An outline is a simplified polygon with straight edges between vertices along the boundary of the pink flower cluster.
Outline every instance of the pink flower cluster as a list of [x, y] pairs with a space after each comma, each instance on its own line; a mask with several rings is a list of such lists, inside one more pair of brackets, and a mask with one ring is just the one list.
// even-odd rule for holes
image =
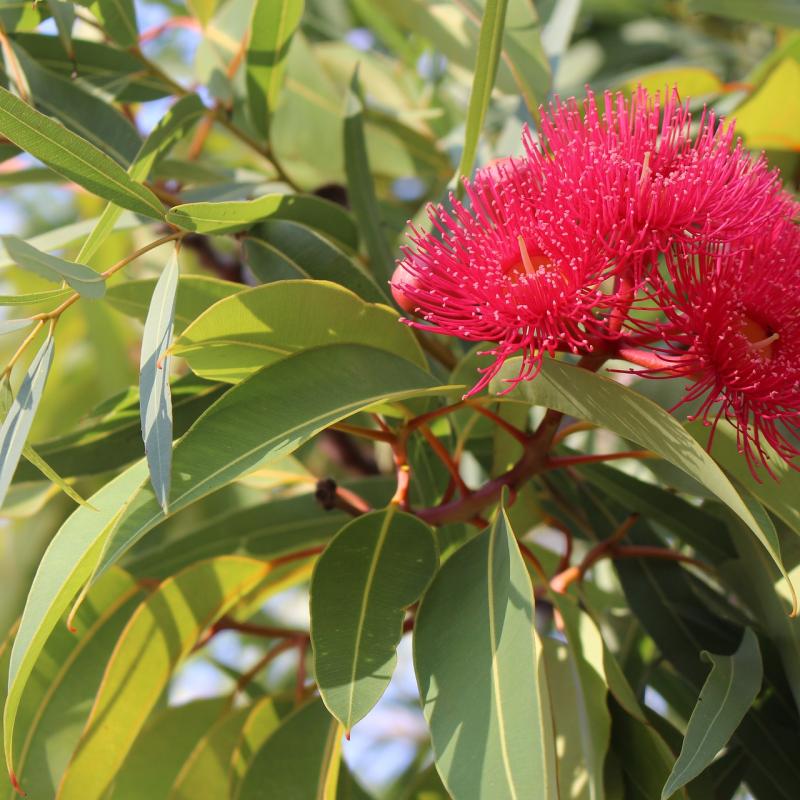
[[707, 111], [696, 121], [675, 91], [653, 96], [640, 87], [631, 99], [612, 93], [552, 104], [543, 114], [538, 140], [526, 132], [524, 157], [503, 159], [478, 171], [472, 182], [465, 182], [467, 204], [451, 197], [448, 205], [429, 206], [430, 231], [412, 228], [391, 285], [398, 304], [417, 318], [404, 320], [419, 329], [492, 345], [483, 352], [493, 357], [469, 395], [485, 388], [510, 356], [521, 355], [521, 367], [508, 388], [538, 375], [545, 354], [602, 352], [634, 362], [647, 377], [680, 377], [687, 383], [683, 403], [713, 431], [722, 418], [734, 424], [751, 470], [767, 462], [769, 449], [795, 467], [800, 433], [800, 209], [762, 157], [753, 158], [734, 137], [734, 127]]

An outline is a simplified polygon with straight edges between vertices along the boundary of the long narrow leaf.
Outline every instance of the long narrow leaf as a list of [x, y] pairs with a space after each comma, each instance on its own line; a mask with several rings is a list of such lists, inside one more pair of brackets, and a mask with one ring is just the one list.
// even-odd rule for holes
[[304, 10], [304, 0], [257, 0], [254, 6], [251, 27], [251, 38], [246, 56], [246, 71], [248, 102], [251, 119], [256, 130], [264, 137], [268, 136], [269, 120], [277, 106], [287, 54], [293, 35], [298, 26]]
[[86, 297], [94, 299], [102, 297], [105, 292], [105, 278], [85, 265], [69, 261], [44, 253], [17, 237], [5, 236], [2, 240], [6, 250], [19, 266], [44, 278], [55, 282], [66, 281], [73, 289]]
[[173, 425], [169, 373], [169, 358], [165, 356], [172, 337], [179, 268], [176, 248], [155, 287], [144, 328], [140, 362], [140, 412], [142, 433], [151, 480], [157, 500], [166, 514], [170, 487]]
[[66, 178], [74, 181], [91, 192], [126, 208], [152, 218], [162, 218], [163, 214], [160, 202], [147, 188], [133, 181], [119, 164], [81, 137], [66, 129], [50, 118], [34, 109], [4, 88], [0, 87], [0, 134]]
[[0, 508], [4, 500], [20, 457], [42, 395], [53, 357], [54, 343], [53, 336], [49, 336], [31, 363], [16, 397], [0, 429]]
[[352, 78], [346, 101], [344, 127], [344, 150], [349, 200], [364, 236], [373, 274], [380, 281], [388, 280], [392, 275], [394, 256], [383, 232], [379, 209], [368, 158], [364, 131], [363, 108], [357, 69]]
[[465, 140], [456, 178], [470, 174], [474, 165], [479, 139], [495, 78], [502, 49], [507, 0], [487, 0], [484, 11], [467, 117]]

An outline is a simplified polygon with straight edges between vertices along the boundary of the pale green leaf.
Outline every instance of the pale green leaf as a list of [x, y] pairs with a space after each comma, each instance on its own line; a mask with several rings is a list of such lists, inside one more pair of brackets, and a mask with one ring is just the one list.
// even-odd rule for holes
[[172, 338], [176, 292], [179, 275], [178, 252], [176, 248], [156, 283], [144, 327], [140, 359], [140, 413], [142, 433], [152, 486], [159, 503], [166, 514], [171, 480], [173, 425], [169, 372], [170, 359], [166, 354]]
[[419, 598], [436, 570], [438, 559], [431, 529], [422, 522], [391, 505], [386, 509], [361, 516], [344, 527], [328, 545], [315, 566], [310, 589], [311, 637], [314, 653], [315, 676], [324, 702], [331, 712], [348, 730], [368, 713], [387, 688], [396, 664], [396, 649], [401, 637], [405, 609]]
[[65, 260], [40, 251], [16, 236], [3, 236], [2, 241], [5, 249], [18, 266], [53, 282], [66, 281], [71, 288], [88, 298], [97, 299], [105, 294], [105, 278], [86, 265]]
[[54, 350], [54, 339], [49, 335], [29, 366], [19, 390], [0, 428], [0, 508], [8, 490], [21, 455], [42, 395], [53, 358]]
[[[191, 275], [182, 275], [178, 283], [174, 319], [174, 326], [176, 333], [180, 333], [206, 310], [217, 302], [245, 289], [243, 285], [205, 276]], [[109, 287], [105, 298], [111, 306], [123, 313], [144, 322], [155, 286], [156, 279], [130, 280]]]
[[549, 800], [557, 796], [551, 722], [546, 699], [547, 690], [541, 668], [541, 648], [534, 631], [534, 603], [531, 583], [506, 515], [502, 508], [491, 527], [456, 551], [442, 567], [420, 603], [414, 630], [414, 658], [424, 711], [430, 727], [437, 768], [453, 800]]
[[31, 155], [37, 158], [62, 176], [77, 183], [93, 193], [126, 208], [149, 217], [160, 219], [163, 215], [161, 203], [148, 189], [132, 180], [119, 164], [84, 139], [32, 108], [19, 98], [0, 86], [0, 133]]
[[166, 581], [139, 606], [128, 623], [108, 664], [85, 729], [61, 782], [59, 796], [62, 800], [102, 798], [111, 785], [118, 770], [175, 669], [188, 655], [203, 631], [267, 576], [270, 566], [264, 562], [231, 556], [198, 563]]
[[0, 336], [16, 332], [29, 327], [33, 324], [33, 319], [10, 319], [0, 320]]
[[186, 359], [193, 371], [202, 377], [236, 383], [257, 370], [294, 352], [325, 344], [346, 343], [373, 345], [407, 359], [425, 369], [426, 360], [412, 332], [398, 322], [398, 316], [386, 306], [365, 302], [343, 287], [328, 282], [298, 280], [273, 283], [240, 292], [215, 304], [193, 322], [174, 343], [172, 352]]
[[281, 718], [273, 698], [269, 697], [263, 697], [257, 701], [250, 707], [248, 716], [241, 729], [241, 736], [231, 756], [230, 797], [236, 797], [242, 780], [248, 770], [253, 758], [280, 723]]
[[752, 630], [747, 627], [738, 650], [731, 656], [714, 655], [704, 650], [702, 657], [713, 665], [689, 720], [681, 752], [661, 793], [662, 800], [669, 797], [677, 790], [699, 775], [715, 758], [728, 741], [744, 717], [761, 688], [763, 670], [758, 640]]

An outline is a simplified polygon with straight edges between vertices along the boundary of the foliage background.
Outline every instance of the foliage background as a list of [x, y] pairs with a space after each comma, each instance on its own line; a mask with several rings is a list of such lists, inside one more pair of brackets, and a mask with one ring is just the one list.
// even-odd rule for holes
[[[387, 240], [396, 254], [407, 219], [423, 219], [423, 204], [443, 197], [461, 156], [477, 36], [476, 1], [427, 3], [422, 0], [309, 0], [287, 58], [283, 94], [270, 131], [275, 156], [296, 186], [337, 201], [346, 196], [344, 107], [352, 75], [357, 63], [364, 100], [367, 149]], [[683, 93], [735, 117], [748, 149], [765, 149], [771, 162], [781, 167], [787, 185], [796, 187], [800, 174], [800, 41], [797, 5], [788, 0], [758, 2], [714, 0], [542, 0], [536, 3], [540, 24], [518, 32], [533, 61], [526, 76], [531, 93], [543, 103], [550, 92], [581, 95], [585, 87], [629, 89], [641, 80], [654, 89], [675, 83]], [[190, 3], [135, 3], [143, 54], [164, 73], [142, 77], [128, 66], [110, 77], [103, 90], [114, 92], [141, 135], [149, 132], [173, 100], [166, 78], [196, 89], [206, 104], [240, 111], [247, 85], [237, 60], [250, 12], [251, 0], [196, 0]], [[81, 301], [58, 325], [58, 353], [30, 439], [36, 443], [75, 430], [94, 406], [137, 383], [140, 322], [121, 312], [119, 303]], [[425, 730], [418, 707], [406, 640], [394, 688], [345, 748], [345, 757], [370, 789], [400, 797], [416, 765], [426, 762]], [[203, 141], [188, 136], [159, 167], [155, 179], [168, 191], [183, 181], [182, 200], [244, 199], [268, 193], [281, 181], [273, 165], [216, 123]], [[20, 613], [39, 558], [74, 504], [47, 483], [16, 484], [0, 525], [0, 628], [7, 630]], [[0, 231], [28, 238], [100, 214], [105, 202], [65, 182], [32, 158], [7, 149], [0, 164]], [[1, 3], [0, 14], [13, 46], [21, 49], [31, 93], [50, 115], [61, 118], [77, 109], [43, 68], [92, 89], [79, 67], [38, 54], [33, 33], [59, 36], [46, 4]], [[174, 679], [168, 697], [175, 703], [229, 688], [232, 670], [245, 670], [261, 650], [249, 637], [227, 632], [209, 650], [191, 658]], [[506, 65], [502, 64], [477, 153], [478, 164], [519, 151], [522, 125], [535, 122]], [[240, 240], [211, 236], [183, 249], [180, 273], [256, 282]], [[348, 479], [359, 472], [357, 461], [343, 461], [341, 442], [329, 439], [301, 449], [299, 459], [313, 475]], [[114, 232], [90, 261], [105, 268], [154, 237], [140, 226]], [[292, 589], [267, 608], [274, 621], [292, 625], [305, 625], [305, 593]], [[0, 276], [4, 296], [46, 290], [52, 285], [8, 265]], [[686, 717], [663, 701], [673, 674], [655, 674], [643, 698], [681, 727]], [[158, 276], [166, 261], [166, 250], [155, 250], [141, 258], [111, 283]], [[93, 7], [76, 6], [75, 39], [102, 40]], [[285, 489], [265, 489], [255, 481], [239, 488], [241, 502]], [[77, 487], [86, 497], [109, 479], [105, 475], [80, 478]], [[0, 339], [3, 364], [20, 343], [16, 334]], [[289, 654], [270, 678], [278, 686], [293, 668]], [[784, 542], [784, 560], [790, 570], [797, 554], [796, 540]], [[688, 486], [678, 475], [662, 471], [658, 476], [682, 489]], [[555, 534], [539, 530], [539, 544], [557, 541]], [[612, 439], [585, 441], [585, 448], [605, 447]], [[75, 258], [77, 243], [63, 248], [64, 257]], [[91, 127], [91, 106], [78, 112]], [[648, 664], [649, 640], [640, 645]]]

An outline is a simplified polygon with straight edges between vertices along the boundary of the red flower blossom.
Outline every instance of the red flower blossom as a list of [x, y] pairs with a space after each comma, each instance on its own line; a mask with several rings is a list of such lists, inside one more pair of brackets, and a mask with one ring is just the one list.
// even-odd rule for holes
[[691, 419], [700, 419], [710, 428], [709, 449], [718, 420], [725, 418], [738, 429], [738, 445], [754, 475], [759, 462], [770, 472], [767, 444], [789, 464], [800, 452], [800, 244], [800, 227], [785, 219], [758, 239], [743, 247], [713, 246], [698, 253], [685, 246], [667, 260], [668, 277], [660, 293], [666, 321], [661, 330], [665, 345], [652, 347], [661, 357], [664, 370], [646, 370], [642, 375], [670, 374], [684, 376], [691, 381], [680, 404], [692, 407]]
[[591, 349], [591, 339], [600, 334], [600, 315], [615, 303], [601, 286], [608, 275], [606, 255], [593, 245], [590, 237], [565, 210], [551, 206], [546, 224], [539, 221], [538, 211], [549, 203], [547, 195], [540, 192], [526, 163], [509, 159], [478, 172], [474, 183], [465, 182], [470, 208], [451, 197], [450, 211], [443, 206], [428, 208], [431, 225], [436, 234], [411, 229], [412, 248], [403, 248], [405, 257], [396, 270], [391, 285], [401, 307], [417, 312], [424, 321], [404, 320], [417, 328], [472, 341], [492, 341], [497, 345], [484, 353], [494, 356], [494, 363], [481, 370], [483, 376], [469, 394], [477, 393], [496, 375], [506, 358], [521, 353], [524, 360], [519, 375], [509, 381], [512, 385], [537, 375], [544, 355], [562, 349], [577, 352]]
[[677, 91], [652, 95], [640, 87], [629, 101], [623, 94], [604, 93], [601, 104], [590, 90], [582, 106], [573, 98], [563, 103], [558, 99], [542, 117], [540, 142], [536, 144], [529, 132], [524, 136], [529, 160], [547, 192], [559, 195], [585, 227], [593, 231], [598, 246], [604, 246], [621, 268], [632, 261], [637, 278], [675, 241], [702, 241], [733, 242], [754, 236], [766, 224], [787, 213], [789, 198], [781, 189], [778, 173], [769, 169], [764, 156], [754, 159], [734, 138], [734, 123], [723, 124], [712, 111], [703, 111], [692, 135], [692, 117], [687, 104], [681, 104]]

